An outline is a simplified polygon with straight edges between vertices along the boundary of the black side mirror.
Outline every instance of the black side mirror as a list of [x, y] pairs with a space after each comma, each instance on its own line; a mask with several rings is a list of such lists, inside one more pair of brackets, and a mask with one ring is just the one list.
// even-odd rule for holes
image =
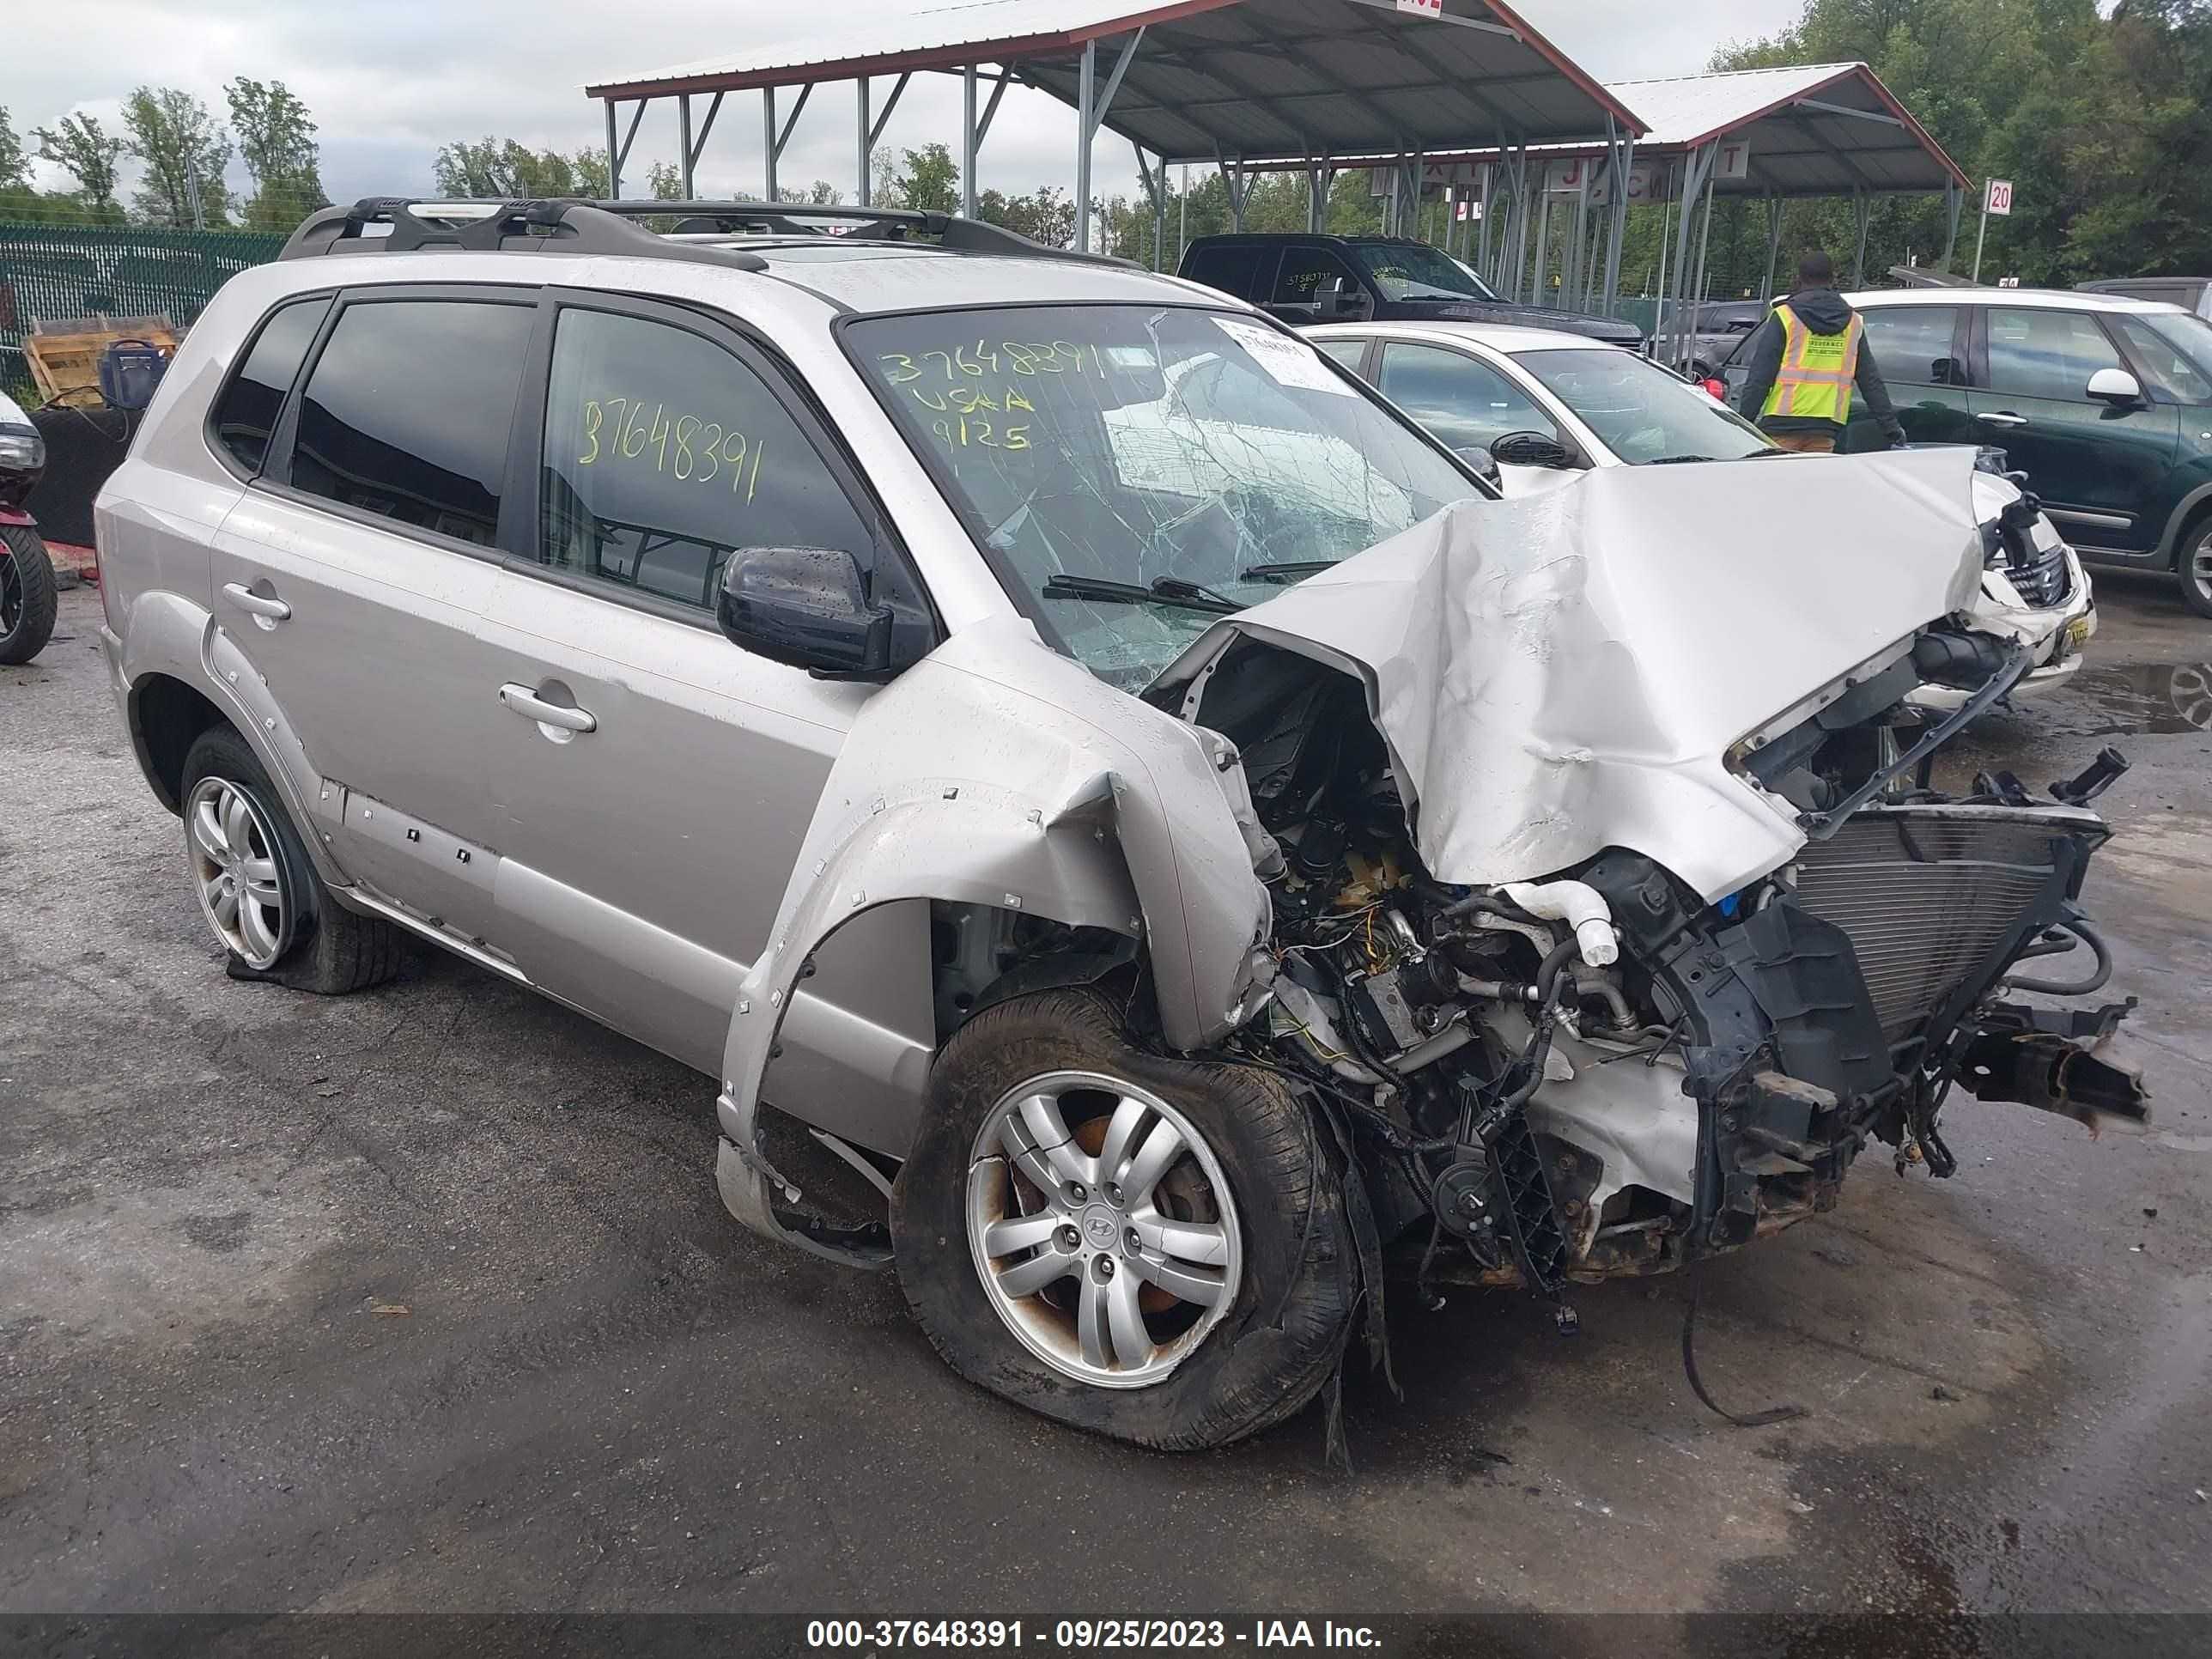
[[1455, 447], [1454, 453], [1460, 459], [1486, 483], [1495, 487], [1501, 486], [1501, 477], [1498, 463], [1489, 450], [1478, 447]]
[[848, 550], [763, 546], [737, 550], [725, 567], [717, 611], [720, 629], [735, 643], [770, 659], [805, 669], [821, 677], [861, 678], [884, 676], [905, 665], [894, 663], [894, 610], [888, 605], [871, 603], [860, 559]]
[[1534, 431], [1522, 431], [1505, 434], [1492, 441], [1488, 451], [1497, 464], [1555, 469], [1571, 469], [1577, 465], [1576, 454], [1557, 438]]
[[1355, 321], [1365, 319], [1370, 308], [1368, 295], [1354, 279], [1340, 276], [1321, 289], [1317, 296], [1317, 310], [1322, 321]]

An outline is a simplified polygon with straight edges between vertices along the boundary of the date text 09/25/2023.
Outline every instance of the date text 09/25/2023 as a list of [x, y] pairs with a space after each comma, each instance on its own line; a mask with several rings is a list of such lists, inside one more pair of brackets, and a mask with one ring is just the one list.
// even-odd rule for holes
[[821, 1651], [861, 1651], [911, 1649], [951, 1649], [988, 1652], [1025, 1650], [1076, 1651], [1255, 1649], [1322, 1649], [1376, 1650], [1382, 1645], [1380, 1635], [1370, 1626], [1324, 1620], [1254, 1618], [1249, 1620], [1125, 1618], [1043, 1620], [1001, 1620], [844, 1619], [808, 1620], [805, 1630], [805, 1646]]

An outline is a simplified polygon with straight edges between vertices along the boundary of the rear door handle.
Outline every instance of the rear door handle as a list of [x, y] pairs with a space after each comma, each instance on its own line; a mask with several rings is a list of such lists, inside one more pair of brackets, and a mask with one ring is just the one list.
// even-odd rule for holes
[[234, 604], [257, 617], [274, 623], [290, 619], [292, 610], [289, 604], [280, 599], [256, 593], [245, 585], [228, 582], [223, 587], [223, 592]]
[[2021, 427], [2030, 423], [2027, 417], [2007, 411], [1981, 413], [1977, 418], [1987, 422], [2004, 427]]
[[503, 703], [513, 711], [543, 725], [554, 726], [574, 733], [591, 733], [597, 729], [596, 717], [587, 710], [551, 703], [538, 696], [529, 687], [509, 682], [500, 686], [499, 696]]

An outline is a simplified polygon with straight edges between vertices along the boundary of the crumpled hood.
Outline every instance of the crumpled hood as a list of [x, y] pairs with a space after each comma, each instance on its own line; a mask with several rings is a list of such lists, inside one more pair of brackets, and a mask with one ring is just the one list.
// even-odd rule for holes
[[1789, 805], [1725, 766], [1729, 747], [1938, 619], [1976, 606], [1983, 558], [1968, 451], [1960, 447], [1790, 462], [1595, 469], [1560, 489], [1516, 501], [1465, 501], [1256, 606], [1216, 623], [1160, 676], [1163, 686], [1187, 683], [1240, 635], [1273, 644], [1352, 672], [1366, 684], [1370, 712], [1389, 747], [1422, 859], [1442, 881], [1485, 885], [1552, 875], [1614, 844], [1647, 854], [1711, 901], [1788, 861], [1804, 840]]

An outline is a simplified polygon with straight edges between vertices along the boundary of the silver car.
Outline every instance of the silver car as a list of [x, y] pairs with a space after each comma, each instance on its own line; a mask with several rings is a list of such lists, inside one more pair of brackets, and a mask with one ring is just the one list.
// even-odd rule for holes
[[[921, 1328], [962, 1373], [1054, 1418], [1161, 1448], [1216, 1445], [1297, 1412], [1339, 1368], [1358, 1328], [1379, 1354], [1386, 1276], [1527, 1287], [1560, 1309], [1574, 1281], [1678, 1267], [1825, 1208], [1869, 1142], [1948, 1175], [1938, 1110], [1954, 1086], [2099, 1121], [2141, 1121], [2141, 1088], [2104, 1054], [2119, 1008], [2068, 1013], [2005, 994], [2096, 989], [2105, 955], [2077, 902], [2101, 824], [2094, 771], [2043, 803], [1909, 788], [1912, 769], [2027, 669], [2019, 643], [1977, 617], [1981, 552], [1961, 456], [1864, 457], [1818, 468], [1615, 469], [1528, 502], [1498, 501], [1449, 450], [1275, 322], [1215, 293], [932, 215], [823, 216], [733, 204], [433, 204], [376, 200], [311, 219], [278, 263], [234, 277], [206, 310], [98, 506], [106, 655], [144, 775], [178, 817], [188, 883], [233, 976], [331, 994], [386, 981], [422, 940], [558, 1000], [700, 1070], [721, 1129], [715, 1177], [731, 1213], [759, 1233], [847, 1263], [895, 1266]], [[1780, 473], [1795, 510], [1849, 530], [1769, 544]], [[1923, 728], [1903, 702], [1929, 682], [1963, 690], [1960, 714]], [[2095, 960], [2031, 980], [2015, 964], [2077, 943]]]

